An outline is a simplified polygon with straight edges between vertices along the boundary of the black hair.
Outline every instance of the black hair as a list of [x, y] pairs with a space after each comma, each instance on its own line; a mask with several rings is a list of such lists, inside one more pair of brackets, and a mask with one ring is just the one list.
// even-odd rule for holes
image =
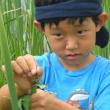
[[[68, 18], [70, 17], [67, 17], [63, 18], [56, 18], [50, 19], [46, 19], [39, 21], [41, 25], [42, 29], [44, 29], [45, 25], [45, 24], [49, 24], [51, 26], [53, 24], [58, 25], [60, 21], [62, 21], [66, 19], [68, 19], [68, 21], [74, 24], [75, 21], [78, 20], [79, 20], [79, 23], [82, 24], [83, 22], [87, 17], [74, 17]], [[99, 17], [97, 16], [92, 16], [91, 18], [95, 24], [97, 26], [99, 22]]]

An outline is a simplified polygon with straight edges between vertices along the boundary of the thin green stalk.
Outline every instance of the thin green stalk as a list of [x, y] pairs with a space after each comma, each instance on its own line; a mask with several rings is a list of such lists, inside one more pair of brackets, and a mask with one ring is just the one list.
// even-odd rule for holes
[[11, 60], [10, 55], [8, 47], [7, 38], [4, 25], [3, 18], [1, 11], [0, 9], [0, 47], [2, 51], [2, 55], [4, 56], [4, 62], [6, 69], [6, 76], [9, 88], [10, 94], [10, 96], [12, 107], [13, 110], [19, 110], [17, 96], [16, 97], [16, 92], [13, 79], [13, 75], [11, 66], [11, 62], [10, 64]]

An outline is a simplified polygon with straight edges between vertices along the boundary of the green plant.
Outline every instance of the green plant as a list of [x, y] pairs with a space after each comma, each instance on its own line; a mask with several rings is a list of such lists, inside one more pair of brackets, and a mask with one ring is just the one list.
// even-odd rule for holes
[[[0, 6], [3, 17], [5, 29], [6, 30], [8, 46], [10, 53], [10, 55], [11, 59], [15, 59], [18, 56], [23, 55], [29, 53], [35, 55], [39, 55], [43, 53], [44, 53], [43, 39], [42, 34], [36, 30], [33, 23], [34, 19], [34, 2], [31, 0], [0, 0]], [[4, 58], [1, 55], [2, 52], [0, 48], [0, 65], [4, 64], [3, 63], [2, 59]], [[2, 78], [2, 80], [0, 76], [1, 85], [5, 83], [5, 79]], [[1, 71], [0, 74], [2, 74]], [[4, 80], [4, 83], [3, 81]]]
[[[11, 62], [10, 55], [9, 51], [8, 46], [7, 40], [6, 33], [4, 25], [4, 22], [2, 16], [1, 9], [0, 11], [0, 22], [1, 26], [0, 31], [0, 46], [2, 50], [2, 54], [4, 57], [4, 59], [3, 59], [6, 70], [6, 76], [7, 80], [10, 93], [10, 98], [12, 106], [12, 109], [15, 110], [19, 110], [18, 105], [17, 96], [16, 98], [16, 93], [13, 80], [13, 75], [11, 67], [11, 63], [9, 62]], [[9, 54], [6, 54], [7, 53]]]

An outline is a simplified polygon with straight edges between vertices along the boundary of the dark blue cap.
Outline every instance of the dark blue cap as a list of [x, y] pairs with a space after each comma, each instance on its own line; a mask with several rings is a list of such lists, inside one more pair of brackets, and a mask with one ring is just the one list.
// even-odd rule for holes
[[75, 17], [79, 16], [77, 17], [82, 16], [94, 16], [100, 14], [102, 11], [102, 7], [100, 1], [101, 0], [70, 0], [63, 2], [50, 5], [42, 6], [38, 6], [36, 9], [36, 19], [39, 20], [51, 18], [64, 17]]
[[[50, 19], [64, 17], [79, 17], [84, 16], [82, 17], [87, 16], [96, 16], [102, 13], [103, 10], [102, 5], [102, 0], [64, 0], [64, 2], [58, 3], [53, 4], [44, 6], [38, 6], [36, 9], [36, 20], [41, 21], [46, 19]], [[102, 28], [98, 33], [97, 31], [96, 40], [96, 44], [102, 48], [103, 48], [108, 44], [109, 38], [109, 34], [106, 28], [102, 27]]]

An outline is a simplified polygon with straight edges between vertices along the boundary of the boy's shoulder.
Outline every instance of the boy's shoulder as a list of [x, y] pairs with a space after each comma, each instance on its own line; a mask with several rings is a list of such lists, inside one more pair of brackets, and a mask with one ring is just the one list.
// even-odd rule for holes
[[100, 62], [101, 66], [103, 64], [110, 65], [110, 59], [104, 58], [106, 57], [98, 56], [96, 58], [99, 64]]
[[96, 65], [97, 69], [104, 72], [104, 71], [110, 73], [110, 60], [101, 56], [97, 56], [96, 59]]

